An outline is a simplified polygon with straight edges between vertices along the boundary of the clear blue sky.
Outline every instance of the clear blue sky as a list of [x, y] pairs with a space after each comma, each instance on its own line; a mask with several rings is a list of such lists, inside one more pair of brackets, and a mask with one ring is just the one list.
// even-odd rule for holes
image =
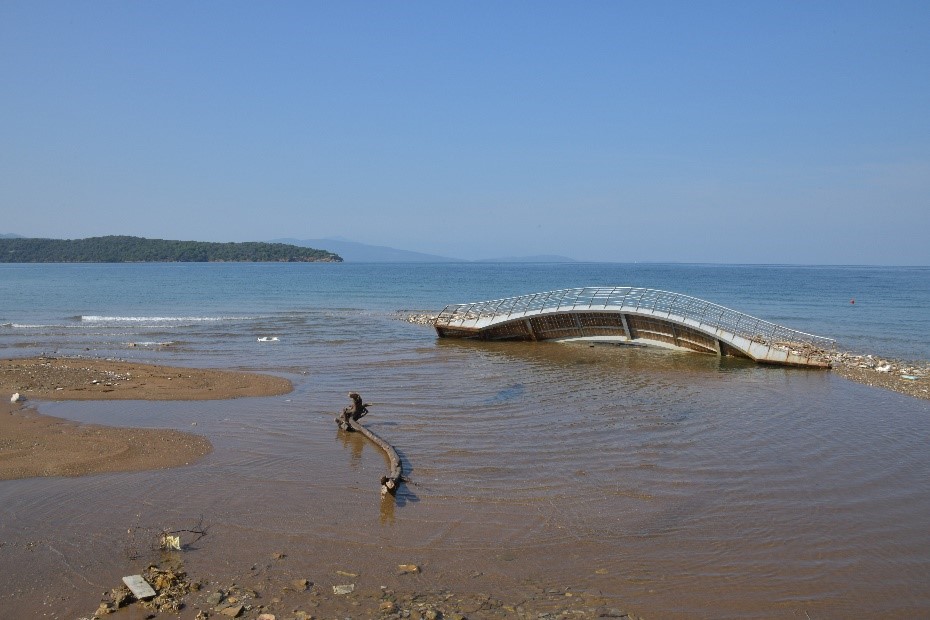
[[561, 253], [581, 260], [930, 265], [930, 1], [911, 2], [568, 2], [64, 2], [0, 0], [0, 233], [72, 238], [112, 234], [219, 241], [340, 236], [357, 241], [464, 258]]

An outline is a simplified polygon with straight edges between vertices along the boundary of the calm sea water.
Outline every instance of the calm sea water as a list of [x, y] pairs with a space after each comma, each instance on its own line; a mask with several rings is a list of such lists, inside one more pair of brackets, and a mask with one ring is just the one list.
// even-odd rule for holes
[[[168, 364], [245, 369], [281, 374], [294, 381], [295, 392], [282, 397], [199, 403], [42, 403], [41, 411], [81, 421], [184, 429], [206, 434], [217, 450], [198, 465], [168, 471], [0, 483], [0, 569], [17, 597], [0, 598], [0, 610], [45, 597], [36, 581], [66, 593], [108, 589], [109, 579], [133, 567], [112, 549], [132, 526], [156, 527], [204, 516], [213, 529], [185, 562], [200, 573], [236, 570], [284, 546], [320, 584], [340, 569], [381, 576], [398, 563], [424, 564], [421, 585], [517, 589], [528, 580], [601, 593], [650, 617], [848, 617], [855, 613], [907, 617], [930, 615], [930, 404], [845, 381], [827, 372], [766, 367], [696, 354], [573, 345], [438, 341], [432, 329], [395, 320], [396, 310], [438, 311], [444, 305], [563, 288], [598, 285], [641, 286], [686, 293], [804, 331], [837, 339], [839, 348], [905, 359], [930, 360], [930, 268], [579, 264], [442, 264], [432, 265], [296, 264], [140, 265], [9, 265], [0, 267], [0, 348], [6, 357], [40, 353], [89, 354]], [[369, 424], [396, 445], [414, 480], [389, 507], [377, 499], [377, 480], [386, 467], [382, 456], [358, 438], [339, 436], [331, 419], [354, 389], [374, 403]], [[28, 570], [12, 571], [13, 551], [33, 542]], [[377, 542], [359, 545], [352, 532], [369, 531]]]

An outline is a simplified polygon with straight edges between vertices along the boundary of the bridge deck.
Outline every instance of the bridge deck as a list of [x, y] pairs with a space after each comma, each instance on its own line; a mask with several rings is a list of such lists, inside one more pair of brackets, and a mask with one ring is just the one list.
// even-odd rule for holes
[[826, 352], [835, 348], [834, 340], [787, 328], [695, 297], [660, 290], [629, 287], [587, 287], [553, 291], [503, 299], [446, 306], [433, 324], [440, 337], [476, 338], [486, 340], [522, 340], [607, 339], [642, 343], [714, 354], [746, 357], [758, 362], [809, 367], [830, 367]]

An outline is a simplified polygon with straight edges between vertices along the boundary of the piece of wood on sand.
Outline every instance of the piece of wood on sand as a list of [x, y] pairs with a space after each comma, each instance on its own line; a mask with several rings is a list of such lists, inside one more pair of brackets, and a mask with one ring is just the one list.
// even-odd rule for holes
[[389, 475], [381, 477], [381, 494], [394, 496], [400, 483], [404, 480], [401, 461], [395, 449], [385, 440], [359, 422], [359, 418], [368, 413], [367, 405], [363, 404], [357, 393], [349, 393], [353, 401], [353, 406], [347, 407], [341, 416], [334, 419], [343, 430], [359, 432], [379, 447], [388, 457], [390, 464], [390, 470]]

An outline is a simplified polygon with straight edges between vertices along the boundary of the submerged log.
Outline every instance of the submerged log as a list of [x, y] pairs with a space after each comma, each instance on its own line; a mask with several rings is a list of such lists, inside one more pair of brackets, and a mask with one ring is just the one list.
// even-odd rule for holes
[[362, 417], [368, 413], [367, 404], [363, 403], [360, 396], [355, 392], [348, 394], [353, 401], [353, 405], [345, 408], [341, 416], [334, 419], [344, 431], [358, 431], [379, 447], [388, 457], [390, 464], [390, 470], [389, 475], [381, 477], [381, 496], [388, 494], [395, 495], [399, 484], [404, 480], [401, 461], [394, 448], [386, 441], [358, 421]]

